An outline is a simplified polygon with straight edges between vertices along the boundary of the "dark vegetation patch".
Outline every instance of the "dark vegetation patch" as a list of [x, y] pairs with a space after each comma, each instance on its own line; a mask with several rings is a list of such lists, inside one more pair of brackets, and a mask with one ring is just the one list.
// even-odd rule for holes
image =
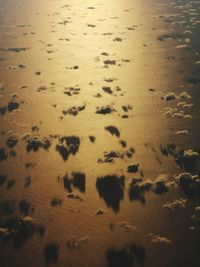
[[77, 172], [73, 172], [71, 175], [71, 178], [68, 177], [68, 175], [66, 175], [62, 178], [63, 180], [64, 187], [70, 194], [73, 190], [73, 188], [75, 188], [79, 190], [80, 192], [84, 193], [85, 191], [86, 178], [84, 173]]
[[96, 183], [96, 188], [98, 192], [100, 197], [103, 198], [108, 207], [112, 208], [114, 212], [118, 212], [120, 209], [120, 202], [123, 200], [124, 196], [125, 179], [124, 176], [110, 175], [106, 175], [108, 176], [98, 177]]
[[108, 264], [109, 267], [133, 267], [135, 264], [136, 263], [140, 265], [144, 265], [145, 259], [145, 250], [143, 246], [139, 246], [134, 243], [130, 244], [126, 244], [125, 246], [121, 247], [113, 247], [106, 251], [106, 257]]
[[70, 108], [66, 110], [63, 110], [62, 112], [65, 116], [68, 115], [77, 116], [79, 113], [80, 112], [84, 110], [85, 110], [86, 105], [85, 107], [85, 105], [81, 106], [75, 106]]
[[113, 113], [115, 110], [113, 107], [109, 106], [103, 106], [101, 107], [97, 107], [96, 113], [99, 114], [105, 115]]
[[48, 150], [51, 145], [51, 140], [48, 138], [47, 137], [41, 138], [38, 136], [33, 136], [35, 137], [30, 137], [26, 139], [27, 147], [26, 145], [27, 152], [33, 151], [35, 152], [42, 148], [45, 150]]
[[45, 259], [45, 262], [46, 264], [55, 263], [58, 261], [59, 255], [59, 244], [56, 242], [50, 242], [46, 244], [45, 247], [43, 251], [43, 255]]
[[77, 151], [78, 152], [80, 144], [80, 138], [76, 136], [64, 136], [60, 138], [59, 139], [59, 144], [56, 145], [56, 149], [62, 157], [64, 161], [68, 160], [69, 156], [72, 155], [76, 155]]

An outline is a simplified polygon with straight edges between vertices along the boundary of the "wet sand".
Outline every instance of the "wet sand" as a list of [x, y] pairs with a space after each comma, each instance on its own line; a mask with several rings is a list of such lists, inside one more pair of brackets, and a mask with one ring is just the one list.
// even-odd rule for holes
[[200, 242], [200, 136], [199, 132], [200, 96], [199, 92], [200, 76], [200, 57], [199, 53], [200, 41], [200, 2], [188, 0], [170, 1], [154, 0], [96, 1], [28, 1], [0, 0], [0, 266], [5, 267], [65, 266], [76, 267], [127, 267], [136, 266], [159, 267], [200, 266], [199, 246]]

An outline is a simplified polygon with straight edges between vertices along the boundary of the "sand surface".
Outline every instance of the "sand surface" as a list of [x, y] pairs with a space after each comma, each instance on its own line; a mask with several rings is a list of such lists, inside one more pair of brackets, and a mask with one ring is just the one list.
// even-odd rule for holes
[[0, 267], [38, 267], [47, 266], [70, 267], [131, 267], [135, 266], [158, 267], [200, 267], [200, 262], [200, 103], [200, 1], [188, 0], [170, 1], [158, 0], [106, 0], [81, 1], [63, 0], [0, 0]]

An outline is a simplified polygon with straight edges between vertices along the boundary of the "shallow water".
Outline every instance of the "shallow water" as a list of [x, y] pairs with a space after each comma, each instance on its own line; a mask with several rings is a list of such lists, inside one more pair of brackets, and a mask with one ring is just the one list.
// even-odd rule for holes
[[0, 196], [0, 266], [36, 267], [45, 266], [97, 267], [166, 266], [200, 266], [199, 246], [200, 242], [200, 190], [199, 107], [200, 59], [199, 50], [200, 2], [191, 0], [169, 1], [153, 0], [99, 1], [28, 1], [0, 0]]

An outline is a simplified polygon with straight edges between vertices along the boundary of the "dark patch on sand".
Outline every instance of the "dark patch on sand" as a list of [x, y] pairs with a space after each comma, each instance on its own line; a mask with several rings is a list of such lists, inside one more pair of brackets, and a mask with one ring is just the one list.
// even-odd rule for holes
[[123, 200], [124, 196], [125, 179], [124, 176], [108, 175], [106, 176], [105, 176], [97, 178], [96, 185], [96, 187], [100, 197], [103, 198], [108, 207], [112, 208], [114, 212], [119, 212], [120, 208], [120, 202]]
[[68, 160], [69, 156], [72, 155], [76, 155], [77, 151], [78, 152], [80, 144], [80, 138], [76, 136], [64, 136], [60, 138], [59, 139], [59, 144], [56, 145], [56, 149], [62, 157], [64, 161]]

